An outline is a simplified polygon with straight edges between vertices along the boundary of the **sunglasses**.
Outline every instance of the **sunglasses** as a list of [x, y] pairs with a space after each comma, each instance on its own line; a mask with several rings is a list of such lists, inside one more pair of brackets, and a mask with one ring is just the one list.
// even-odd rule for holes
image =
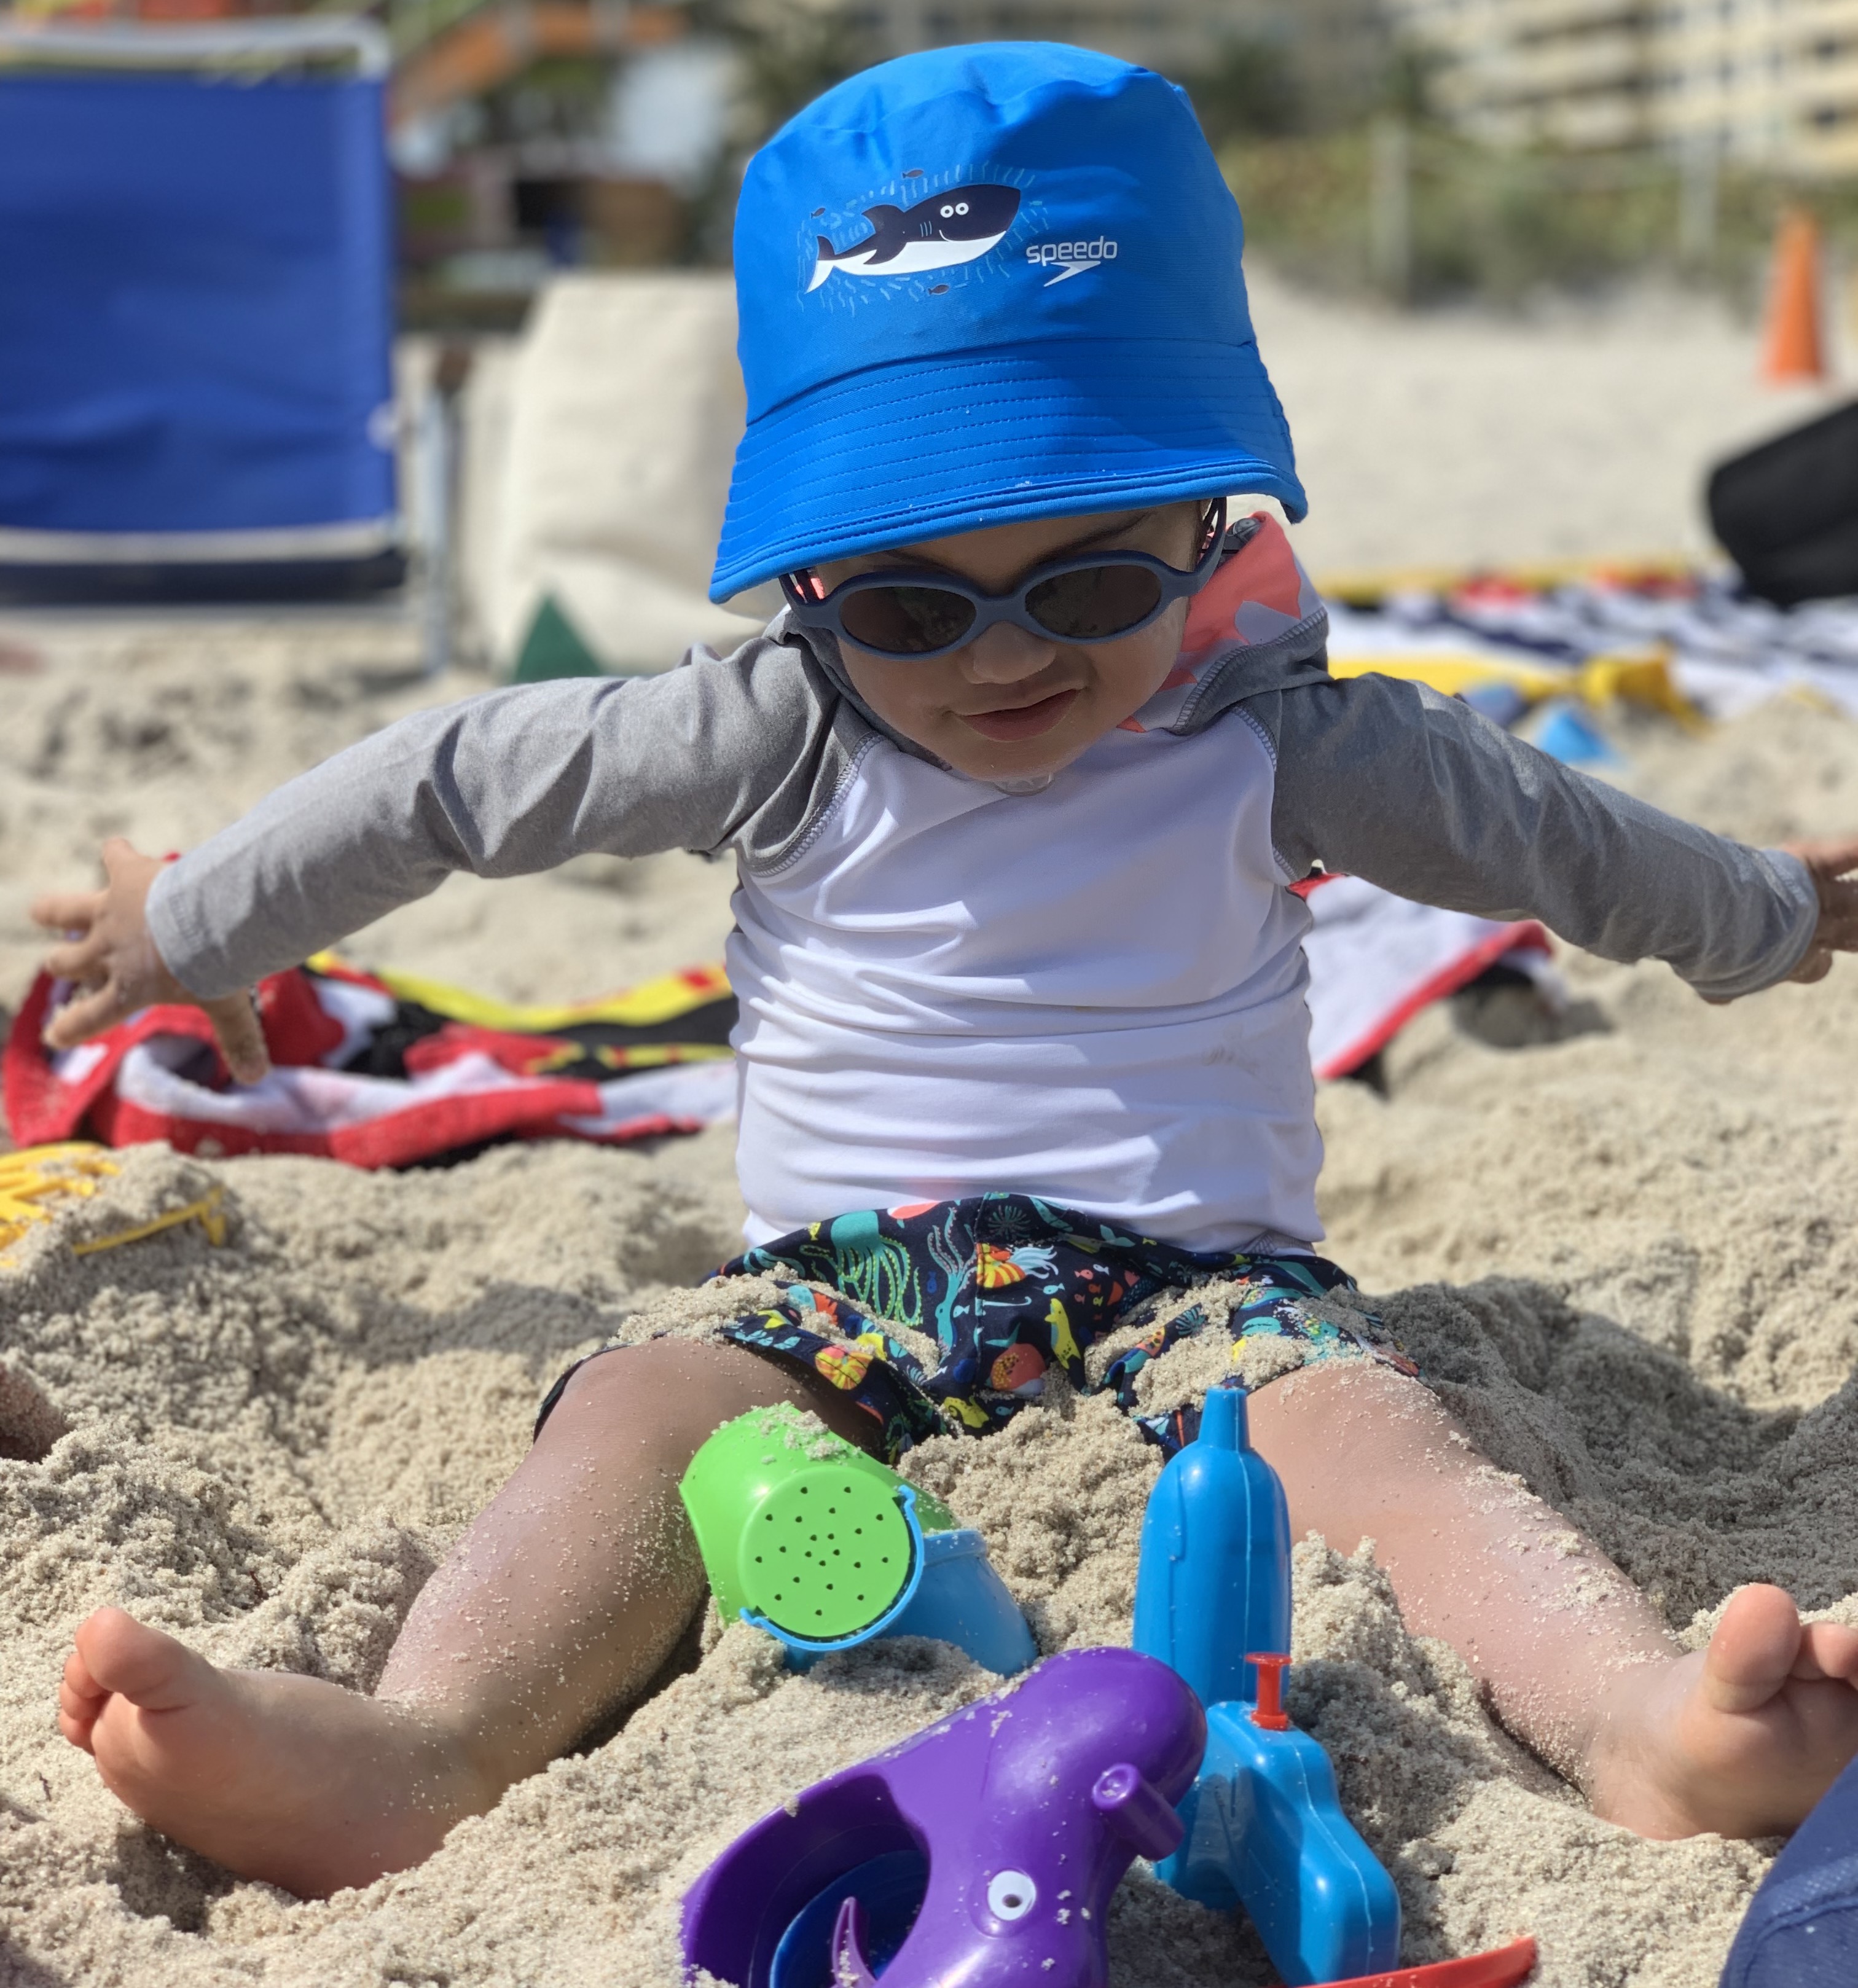
[[1098, 643], [1132, 634], [1150, 624], [1176, 600], [1200, 592], [1218, 567], [1225, 534], [1226, 503], [1222, 497], [1209, 507], [1194, 566], [1185, 572], [1140, 551], [1115, 551], [1051, 561], [1034, 569], [1014, 589], [994, 595], [954, 575], [929, 579], [908, 571], [858, 574], [828, 592], [812, 569], [782, 576], [781, 587], [797, 620], [885, 657], [928, 659], [951, 653], [1000, 622], [1071, 644]]

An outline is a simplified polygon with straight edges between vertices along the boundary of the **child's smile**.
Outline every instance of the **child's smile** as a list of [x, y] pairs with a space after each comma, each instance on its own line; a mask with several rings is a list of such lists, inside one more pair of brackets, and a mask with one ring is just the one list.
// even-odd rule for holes
[[[1189, 604], [1182, 600], [1136, 633], [1097, 643], [1067, 643], [1002, 622], [952, 653], [927, 658], [889, 657], [842, 641], [844, 664], [858, 694], [887, 725], [963, 773], [987, 780], [1054, 773], [1143, 705], [1165, 681], [1178, 653]], [[821, 566], [817, 573], [828, 590], [858, 573], [916, 567], [956, 575], [991, 593], [1009, 589], [1031, 570], [1052, 560], [1111, 550], [1145, 551], [1183, 570], [1192, 566], [1203, 505], [1190, 501], [1147, 511], [1018, 522]]]
[[1059, 724], [1075, 706], [1080, 691], [1073, 687], [1053, 691], [1024, 704], [960, 714], [963, 722], [988, 739], [1000, 742], [1017, 742], [1039, 738]]

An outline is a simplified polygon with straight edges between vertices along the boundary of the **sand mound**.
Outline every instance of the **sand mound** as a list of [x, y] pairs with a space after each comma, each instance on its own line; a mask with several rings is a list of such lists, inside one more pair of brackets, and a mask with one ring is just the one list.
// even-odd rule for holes
[[[201, 1167], [154, 1151], [0, 1269], [0, 1981], [672, 1985], [678, 1894], [736, 1830], [792, 1791], [990, 1688], [966, 1662], [929, 1645], [895, 1646], [787, 1679], [758, 1638], [732, 1629], [618, 1732], [519, 1787], [421, 1869], [318, 1905], [234, 1881], [131, 1821], [52, 1726], [52, 1692], [73, 1626], [93, 1605], [118, 1600], [221, 1660], [287, 1668], [367, 1689], [434, 1561], [521, 1454], [537, 1395], [565, 1361], [613, 1330], [686, 1327], [729, 1299], [680, 1290], [733, 1248], [739, 1215], [721, 1134], [646, 1152], [505, 1148], [457, 1168], [382, 1178], [286, 1159]], [[1739, 1581], [1763, 1577], [1858, 1621], [1858, 1312], [1848, 1212], [1858, 1188], [1858, 1121], [1846, 1078], [1858, 1040], [1858, 972], [1711, 1011], [1667, 974], [1572, 959], [1573, 1009], [1551, 1025], [1519, 994], [1474, 997], [1422, 1018], [1389, 1053], [1386, 1094], [1350, 1084], [1324, 1093], [1331, 1242], [1493, 1457], [1592, 1531], [1688, 1631]], [[1487, 1720], [1457, 1659], [1409, 1636], [1371, 1560], [1342, 1540], [1300, 1548], [1295, 1711], [1332, 1750], [1347, 1802], [1402, 1886], [1412, 1960], [1537, 1932], [1555, 1988], [1708, 1988], [1764, 1856], [1713, 1840], [1654, 1846], [1602, 1825]], [[157, 849], [192, 840], [296, 766], [435, 692], [379, 632], [246, 634], [47, 640], [48, 669], [9, 684], [0, 838], [0, 999], [16, 1002], [37, 942], [22, 918], [29, 889], [82, 879], [98, 835], [124, 827]], [[1137, 1519], [1156, 1460], [1102, 1402], [1054, 1401], [987, 1445], [932, 1444], [910, 1466], [982, 1529], [1048, 1649], [1128, 1637]], [[409, 962], [513, 996], [587, 992], [716, 952], [728, 877], [675, 857], [506, 886], [452, 885], [356, 942], [357, 956]], [[1858, 728], [1780, 705], [1700, 743], [1657, 734], [1630, 739], [1639, 785], [1714, 824], [1763, 838], [1858, 827]], [[1240, 1988], [1270, 1978], [1253, 1939], [1136, 1874], [1121, 1893], [1112, 1933], [1118, 1988]], [[224, 1185], [230, 1232], [218, 1249], [194, 1226], [80, 1259], [69, 1242], [195, 1198], [208, 1180]], [[1201, 1381], [1189, 1345], [1144, 1376], [1158, 1399]]]
[[[839, 1660], [789, 1680], [760, 1638], [736, 1628], [605, 1743], [521, 1786], [422, 1868], [325, 1905], [297, 1905], [176, 1851], [126, 1817], [51, 1727], [50, 1690], [73, 1622], [101, 1599], [117, 1599], [222, 1661], [288, 1668], [367, 1689], [434, 1560], [520, 1454], [536, 1394], [563, 1360], [611, 1330], [689, 1327], [723, 1300], [672, 1291], [726, 1246], [729, 1209], [699, 1183], [648, 1156], [551, 1148], [499, 1151], [459, 1169], [379, 1178], [288, 1159], [222, 1165], [231, 1233], [217, 1249], [195, 1227], [80, 1259], [49, 1232], [23, 1246], [5, 1286], [14, 1390], [70, 1425], [40, 1461], [1, 1463], [0, 1618], [9, 1631], [0, 1745], [8, 1805], [5, 1919], [19, 1963], [141, 1981], [601, 1980], [671, 1988], [676, 1898], [711, 1854], [774, 1801], [990, 1687], [966, 1661], [926, 1645]], [[1647, 1845], [1600, 1824], [1487, 1723], [1456, 1658], [1410, 1638], [1371, 1560], [1302, 1547], [1294, 1709], [1332, 1751], [1349, 1804], [1402, 1883], [1410, 1958], [1440, 1957], [1530, 1927], [1546, 1939], [1551, 1982], [1706, 1980], [1762, 1861], [1744, 1845]], [[1823, 1600], [1854, 1587], [1849, 1395], [1806, 1416], [1746, 1409], [1700, 1382], [1683, 1361], [1537, 1283], [1508, 1280], [1400, 1293], [1385, 1309], [1495, 1455], [1596, 1529], [1680, 1621], [1741, 1578], [1777, 1572]], [[912, 1471], [982, 1527], [1047, 1649], [1126, 1638], [1135, 1575], [1135, 1524], [1156, 1461], [1112, 1410], [1089, 1398], [1031, 1413], [985, 1445], [946, 1439], [918, 1453]], [[1202, 1984], [1271, 1978], [1247, 1936], [1140, 1878], [1125, 1892], [1115, 1928], [1118, 1980]], [[131, 1155], [120, 1182], [72, 1217], [68, 1233], [94, 1232], [196, 1196], [207, 1170], [152, 1150]]]

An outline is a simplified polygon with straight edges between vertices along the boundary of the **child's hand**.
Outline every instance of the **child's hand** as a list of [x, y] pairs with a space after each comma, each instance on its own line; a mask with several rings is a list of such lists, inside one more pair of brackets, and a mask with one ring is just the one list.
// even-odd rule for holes
[[1837, 842], [1806, 842], [1784, 844], [1783, 847], [1804, 863], [1812, 877], [1819, 898], [1819, 917], [1813, 938], [1806, 953], [1789, 978], [1795, 982], [1812, 982], [1822, 979], [1831, 969], [1834, 952], [1858, 951], [1858, 883], [1849, 880], [1850, 873], [1858, 869], [1858, 840]]
[[241, 1084], [256, 1083], [270, 1068], [263, 1037], [250, 997], [243, 992], [212, 999], [198, 999], [171, 975], [161, 956], [146, 922], [146, 900], [163, 864], [140, 853], [125, 839], [116, 837], [104, 844], [101, 856], [108, 881], [101, 891], [47, 895], [32, 903], [30, 914], [38, 924], [66, 935], [68, 942], [47, 955], [46, 969], [85, 990], [58, 1011], [44, 1033], [46, 1043], [55, 1049], [68, 1049], [154, 1004], [171, 1002], [197, 1006], [209, 1016], [233, 1078]]

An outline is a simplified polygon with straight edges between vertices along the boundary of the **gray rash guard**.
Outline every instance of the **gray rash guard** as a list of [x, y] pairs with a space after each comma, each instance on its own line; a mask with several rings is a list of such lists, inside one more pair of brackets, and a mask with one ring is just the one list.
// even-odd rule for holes
[[[223, 996], [289, 965], [435, 888], [455, 870], [501, 878], [544, 871], [589, 851], [632, 857], [676, 849], [735, 856], [745, 875], [773, 875], [798, 860], [825, 823], [863, 755], [885, 740], [919, 759], [923, 750], [888, 732], [852, 689], [831, 641], [793, 627], [784, 616], [726, 659], [699, 647], [669, 674], [635, 680], [573, 680], [503, 690], [408, 718], [284, 786], [240, 821], [164, 870], [150, 894], [149, 923], [164, 962], [196, 996]], [[1569, 942], [1614, 961], [1662, 958], [1706, 997], [1733, 999], [1784, 979], [1807, 951], [1817, 920], [1816, 891], [1802, 864], [1784, 852], [1755, 850], [1679, 820], [1538, 753], [1460, 703], [1405, 681], [1328, 675], [1320, 610], [1273, 641], [1234, 645], [1208, 670], [1169, 730], [1191, 735], [1237, 710], [1269, 741], [1276, 761], [1271, 838], [1287, 883], [1318, 867], [1355, 874], [1404, 898], [1497, 918], [1535, 917]]]

